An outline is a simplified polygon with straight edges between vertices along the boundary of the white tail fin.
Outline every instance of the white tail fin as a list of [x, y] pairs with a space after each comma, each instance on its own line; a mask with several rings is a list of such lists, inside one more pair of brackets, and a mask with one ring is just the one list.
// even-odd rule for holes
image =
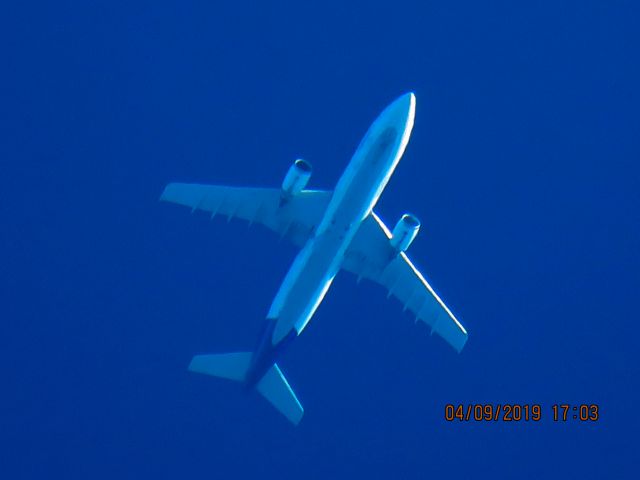
[[[293, 423], [297, 426], [305, 411], [278, 366], [274, 364], [256, 385], [256, 389], [279, 411]], [[211, 354], [194, 356], [188, 368], [191, 371], [240, 382], [244, 381], [250, 366], [252, 355], [251, 351], [221, 354]]]
[[252, 355], [252, 352], [237, 352], [235, 353], [200, 355], [194, 356], [188, 368], [191, 371], [241, 382], [245, 379], [245, 376], [249, 368]]
[[299, 423], [304, 413], [304, 410], [283, 374], [275, 363], [257, 384], [256, 388], [268, 401], [295, 425]]

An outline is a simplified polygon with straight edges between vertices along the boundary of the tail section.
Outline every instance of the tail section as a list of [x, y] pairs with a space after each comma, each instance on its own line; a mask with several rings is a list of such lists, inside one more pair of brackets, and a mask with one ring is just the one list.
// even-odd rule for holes
[[201, 355], [194, 356], [188, 368], [190, 371], [242, 382], [245, 378], [250, 366], [252, 354], [251, 352], [238, 352], [234, 353]]
[[299, 423], [304, 413], [303, 408], [277, 364], [274, 364], [257, 384], [256, 388], [268, 401], [295, 425]]
[[[256, 389], [281, 413], [295, 425], [299, 423], [304, 413], [303, 408], [277, 364], [273, 364], [256, 385]], [[191, 371], [240, 382], [244, 381], [251, 366], [252, 352], [237, 352], [235, 353], [200, 355], [194, 356], [188, 368]]]

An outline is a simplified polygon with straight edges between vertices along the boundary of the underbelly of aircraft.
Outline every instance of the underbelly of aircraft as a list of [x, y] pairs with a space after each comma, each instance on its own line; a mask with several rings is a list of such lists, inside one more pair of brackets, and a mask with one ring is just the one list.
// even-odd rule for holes
[[315, 237], [300, 252], [286, 278], [271, 308], [269, 316], [278, 320], [273, 333], [272, 342], [276, 346], [294, 327], [298, 334], [303, 330], [319, 305], [340, 268], [343, 256], [361, 222], [367, 215], [377, 200], [381, 185], [388, 176], [388, 170], [392, 168], [396, 135], [395, 128], [385, 129], [374, 144], [363, 151], [356, 152], [348, 169], [336, 188], [336, 192]]
[[287, 334], [294, 327], [298, 333], [302, 331], [326, 293], [332, 281], [340, 267], [344, 240], [334, 232], [328, 231], [313, 239], [312, 244], [307, 245], [308, 251], [304, 260], [291, 283], [285, 298], [277, 312], [277, 323], [273, 336], [274, 345]]

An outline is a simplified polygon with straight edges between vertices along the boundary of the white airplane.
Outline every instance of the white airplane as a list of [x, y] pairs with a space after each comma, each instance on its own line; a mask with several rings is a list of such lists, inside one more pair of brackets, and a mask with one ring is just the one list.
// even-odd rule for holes
[[414, 215], [406, 214], [401, 217], [392, 232], [372, 210], [396, 167], [407, 145], [414, 122], [415, 98], [414, 93], [407, 93], [397, 99], [382, 112], [366, 133], [334, 191], [305, 189], [312, 172], [310, 164], [299, 158], [288, 171], [280, 188], [254, 188], [172, 183], [166, 186], [160, 199], [211, 213], [211, 217], [220, 214], [262, 224], [301, 248], [270, 307], [256, 351], [194, 356], [188, 369], [192, 371], [242, 382], [248, 388], [255, 388], [277, 409], [297, 426], [305, 411], [276, 363], [286, 347], [302, 332], [323, 299], [338, 271], [342, 269], [381, 284], [409, 310], [420, 320], [426, 323], [459, 352], [467, 341], [467, 332], [404, 253], [418, 233], [420, 223]]

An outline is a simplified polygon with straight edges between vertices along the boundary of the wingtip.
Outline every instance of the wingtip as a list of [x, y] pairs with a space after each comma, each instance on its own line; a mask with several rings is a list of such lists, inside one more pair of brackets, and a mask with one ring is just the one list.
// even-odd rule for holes
[[289, 419], [291, 422], [295, 427], [299, 426], [299, 425], [301, 421], [304, 416], [304, 410], [303, 408], [299, 416], [294, 418], [291, 418]]
[[167, 201], [168, 196], [168, 192], [170, 188], [173, 184], [172, 183], [168, 183], [164, 188], [158, 200], [159, 201]]
[[468, 340], [468, 334], [465, 329], [464, 333], [464, 337], [458, 346], [455, 348], [458, 354], [460, 354], [464, 348]]

